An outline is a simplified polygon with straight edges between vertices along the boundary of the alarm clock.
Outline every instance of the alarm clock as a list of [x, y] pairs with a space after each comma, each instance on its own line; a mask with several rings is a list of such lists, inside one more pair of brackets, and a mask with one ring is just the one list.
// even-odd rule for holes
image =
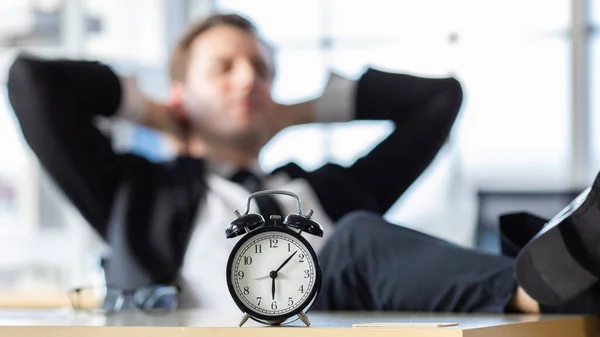
[[[236, 218], [225, 229], [227, 239], [241, 236], [230, 253], [226, 269], [226, 280], [229, 291], [234, 301], [243, 314], [240, 327], [250, 318], [261, 323], [271, 325], [279, 325], [292, 322], [299, 318], [306, 326], [311, 325], [306, 315], [320, 292], [322, 274], [317, 255], [311, 245], [303, 235], [323, 236], [323, 227], [312, 218], [313, 211], [309, 210], [305, 215], [302, 211], [300, 198], [294, 193], [282, 190], [265, 190], [249, 194], [244, 214], [240, 214], [238, 210], [234, 211]], [[282, 194], [296, 198], [297, 213], [289, 214], [283, 218], [277, 214], [270, 215], [271, 223], [267, 223], [261, 214], [249, 213], [251, 199], [270, 194]]]

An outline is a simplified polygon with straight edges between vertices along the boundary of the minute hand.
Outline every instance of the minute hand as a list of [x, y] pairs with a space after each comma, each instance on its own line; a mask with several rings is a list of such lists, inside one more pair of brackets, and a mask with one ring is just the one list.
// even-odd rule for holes
[[288, 257], [276, 271], [277, 272], [279, 272], [291, 259], [297, 252], [297, 250], [292, 254], [290, 254], [292, 255]]

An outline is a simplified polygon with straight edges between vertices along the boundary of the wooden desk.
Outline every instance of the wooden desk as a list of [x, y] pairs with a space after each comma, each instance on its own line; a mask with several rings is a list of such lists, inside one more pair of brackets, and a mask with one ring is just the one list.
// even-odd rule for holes
[[[409, 314], [403, 313], [330, 313], [310, 312], [308, 316], [311, 322], [311, 327], [304, 326], [299, 320], [287, 326], [277, 327], [267, 327], [250, 320], [241, 328], [237, 326], [241, 317], [240, 313], [221, 313], [198, 311], [181, 311], [165, 314], [146, 314], [138, 312], [122, 313], [108, 317], [83, 313], [75, 313], [67, 310], [54, 313], [38, 315], [35, 311], [0, 311], [0, 336], [11, 336], [30, 337], [34, 336], [57, 337], [83, 336], [104, 337], [159, 337], [215, 336], [220, 333], [228, 337], [306, 337], [310, 336], [325, 337], [393, 337], [472, 336], [506, 336], [517, 337], [521, 336], [568, 337], [597, 336], [600, 332], [597, 318], [580, 316], [494, 315]], [[353, 327], [353, 323], [392, 322], [415, 323], [449, 322], [458, 323], [458, 326], [433, 328], [425, 327], [411, 327], [379, 328]]]
[[61, 293], [45, 292], [34, 293], [26, 292], [0, 292], [0, 311], [3, 309], [47, 309], [67, 307], [71, 305], [69, 298], [66, 292]]

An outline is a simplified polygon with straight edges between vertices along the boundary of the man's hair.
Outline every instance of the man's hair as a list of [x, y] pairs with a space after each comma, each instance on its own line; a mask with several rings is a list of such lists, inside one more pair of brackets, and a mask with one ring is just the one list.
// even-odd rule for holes
[[184, 82], [186, 75], [189, 63], [191, 45], [197, 37], [206, 31], [214, 27], [221, 26], [231, 26], [242, 30], [254, 36], [266, 44], [260, 37], [256, 26], [249, 20], [237, 14], [227, 14], [220, 13], [213, 14], [203, 19], [197, 21], [188, 26], [188, 27], [177, 43], [171, 55], [169, 70], [171, 81]]

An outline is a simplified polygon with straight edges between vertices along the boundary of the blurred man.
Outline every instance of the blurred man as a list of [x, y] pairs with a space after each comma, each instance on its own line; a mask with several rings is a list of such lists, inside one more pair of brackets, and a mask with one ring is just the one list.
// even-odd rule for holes
[[[276, 104], [270, 95], [275, 74], [273, 53], [248, 20], [235, 15], [214, 15], [190, 27], [174, 50], [170, 71], [172, 83], [169, 102], [155, 102], [142, 96], [134, 80], [119, 77], [107, 66], [97, 62], [68, 60], [44, 60], [22, 54], [11, 67], [8, 81], [9, 97], [27, 142], [45, 168], [84, 217], [113, 248], [105, 267], [107, 284], [132, 290], [147, 285], [179, 285], [181, 306], [223, 309], [235, 307], [222, 278], [233, 241], [225, 239], [224, 228], [232, 219], [233, 210], [242, 208], [250, 192], [274, 187], [295, 192], [325, 228], [325, 238], [311, 240], [319, 253], [324, 273], [323, 290], [313, 308], [328, 310], [408, 310], [412, 311], [525, 312], [551, 311], [594, 312], [597, 306], [586, 300], [572, 299], [591, 286], [575, 283], [560, 301], [546, 301], [554, 307], [541, 305], [523, 290], [513, 275], [514, 257], [490, 255], [465, 249], [384, 221], [381, 217], [420, 175], [431, 162], [449, 134], [462, 102], [461, 85], [453, 78], [428, 79], [392, 73], [369, 68], [355, 81], [332, 74], [322, 94], [313, 100], [293, 105]], [[261, 150], [279, 131], [292, 125], [350, 121], [355, 120], [391, 120], [396, 130], [348, 168], [331, 163], [309, 173], [292, 162], [269, 173], [261, 172], [256, 160]], [[115, 153], [109, 138], [95, 126], [95, 118], [125, 118], [164, 132], [176, 145], [180, 154], [170, 162], [154, 163], [132, 153]], [[284, 197], [256, 198], [251, 207], [265, 215], [293, 213], [296, 207], [294, 199]], [[534, 278], [542, 273], [529, 269]]]

